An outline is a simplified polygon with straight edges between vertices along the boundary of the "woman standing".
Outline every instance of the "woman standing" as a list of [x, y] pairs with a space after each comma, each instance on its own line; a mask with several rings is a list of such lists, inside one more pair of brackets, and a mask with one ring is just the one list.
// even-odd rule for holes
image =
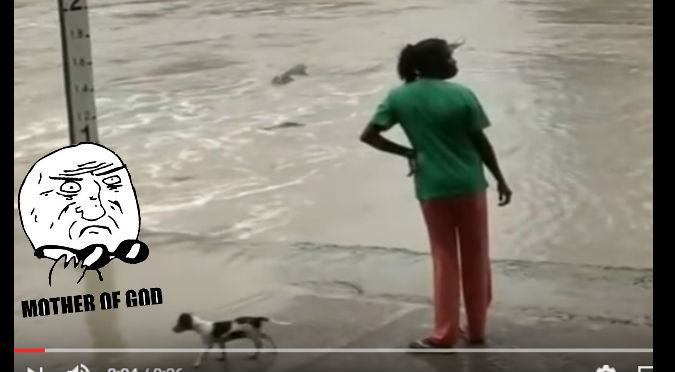
[[[452, 53], [459, 44], [449, 44], [443, 39], [427, 39], [403, 48], [398, 63], [398, 73], [405, 84], [391, 90], [377, 109], [371, 121], [361, 136], [361, 140], [379, 150], [405, 157], [409, 162], [414, 179], [416, 196], [420, 202], [430, 240], [434, 279], [434, 330], [429, 336], [413, 342], [410, 348], [451, 348], [457, 343], [464, 331], [460, 330], [460, 283], [463, 291], [468, 326], [465, 336], [469, 343], [483, 343], [485, 338], [487, 311], [491, 301], [491, 280], [488, 244], [488, 216], [485, 191], [488, 185], [483, 172], [483, 163], [496, 179], [500, 207], [509, 204], [512, 194], [502, 174], [492, 147], [483, 131], [490, 123], [478, 99], [470, 89], [459, 84], [445, 81], [457, 75], [458, 69]], [[399, 123], [411, 143], [412, 149], [400, 145], [386, 139], [380, 134]]]

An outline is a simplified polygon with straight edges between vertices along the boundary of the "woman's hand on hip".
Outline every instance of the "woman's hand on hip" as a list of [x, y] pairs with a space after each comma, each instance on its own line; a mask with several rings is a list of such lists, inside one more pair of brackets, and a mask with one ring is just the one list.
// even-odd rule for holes
[[414, 150], [410, 150], [410, 151], [407, 155], [406, 153], [406, 157], [408, 161], [409, 168], [409, 172], [406, 177], [410, 177], [412, 176], [417, 172], [418, 168], [418, 163], [416, 158], [416, 154]]

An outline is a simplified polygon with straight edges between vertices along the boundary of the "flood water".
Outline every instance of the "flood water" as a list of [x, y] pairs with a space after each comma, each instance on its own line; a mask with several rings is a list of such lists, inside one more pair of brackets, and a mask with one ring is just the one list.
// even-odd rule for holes
[[[433, 36], [468, 39], [456, 55], [461, 69], [457, 80], [475, 89], [494, 124], [489, 133], [514, 192], [513, 204], [499, 209], [492, 194], [491, 226], [494, 259], [651, 269], [653, 256], [653, 26], [651, 1], [599, 0], [476, 1], [402, 0], [327, 1], [323, 0], [253, 1], [91, 0], [90, 9], [100, 141], [123, 158], [132, 175], [142, 214], [142, 235], [155, 243], [152, 255], [154, 274], [117, 272], [114, 287], [137, 286], [129, 277], [179, 294], [212, 309], [215, 305], [199, 299], [190, 283], [212, 283], [217, 272], [234, 281], [243, 266], [266, 290], [280, 284], [270, 268], [289, 247], [304, 248], [285, 269], [328, 267], [335, 258], [320, 246], [401, 248], [413, 253], [428, 251], [424, 228], [405, 163], [359, 144], [357, 137], [388, 89], [399, 83], [394, 71], [398, 52], [406, 43]], [[68, 143], [57, 11], [54, 2], [19, 0], [14, 2], [14, 201], [24, 175], [36, 159]], [[32, 273], [46, 273], [45, 264], [35, 260], [15, 217], [15, 300], [51, 294], [41, 277], [32, 281]], [[309, 75], [282, 87], [269, 84], [273, 76], [298, 63], [307, 64]], [[391, 267], [406, 263], [393, 253], [383, 266], [373, 261], [359, 281], [374, 281]], [[286, 120], [306, 125], [268, 131], [262, 129]], [[249, 296], [250, 292], [222, 294], [233, 301]], [[15, 338], [33, 339], [15, 325]], [[390, 136], [404, 142], [401, 130], [394, 129]]]

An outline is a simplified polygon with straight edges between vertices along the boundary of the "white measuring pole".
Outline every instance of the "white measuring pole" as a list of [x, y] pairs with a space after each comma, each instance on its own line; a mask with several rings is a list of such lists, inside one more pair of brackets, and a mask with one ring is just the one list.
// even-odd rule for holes
[[64, 78], [68, 114], [70, 141], [72, 145], [83, 142], [91, 142], [98, 143], [98, 132], [94, 90], [93, 67], [89, 25], [87, 0], [58, 0], [62, 46]]

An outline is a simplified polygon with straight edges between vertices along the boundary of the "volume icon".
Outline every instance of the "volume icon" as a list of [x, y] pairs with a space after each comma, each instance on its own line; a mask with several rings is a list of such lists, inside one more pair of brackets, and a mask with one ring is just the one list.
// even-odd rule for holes
[[83, 364], [79, 364], [72, 369], [67, 371], [68, 372], [90, 372], [88, 368], [84, 365]]

